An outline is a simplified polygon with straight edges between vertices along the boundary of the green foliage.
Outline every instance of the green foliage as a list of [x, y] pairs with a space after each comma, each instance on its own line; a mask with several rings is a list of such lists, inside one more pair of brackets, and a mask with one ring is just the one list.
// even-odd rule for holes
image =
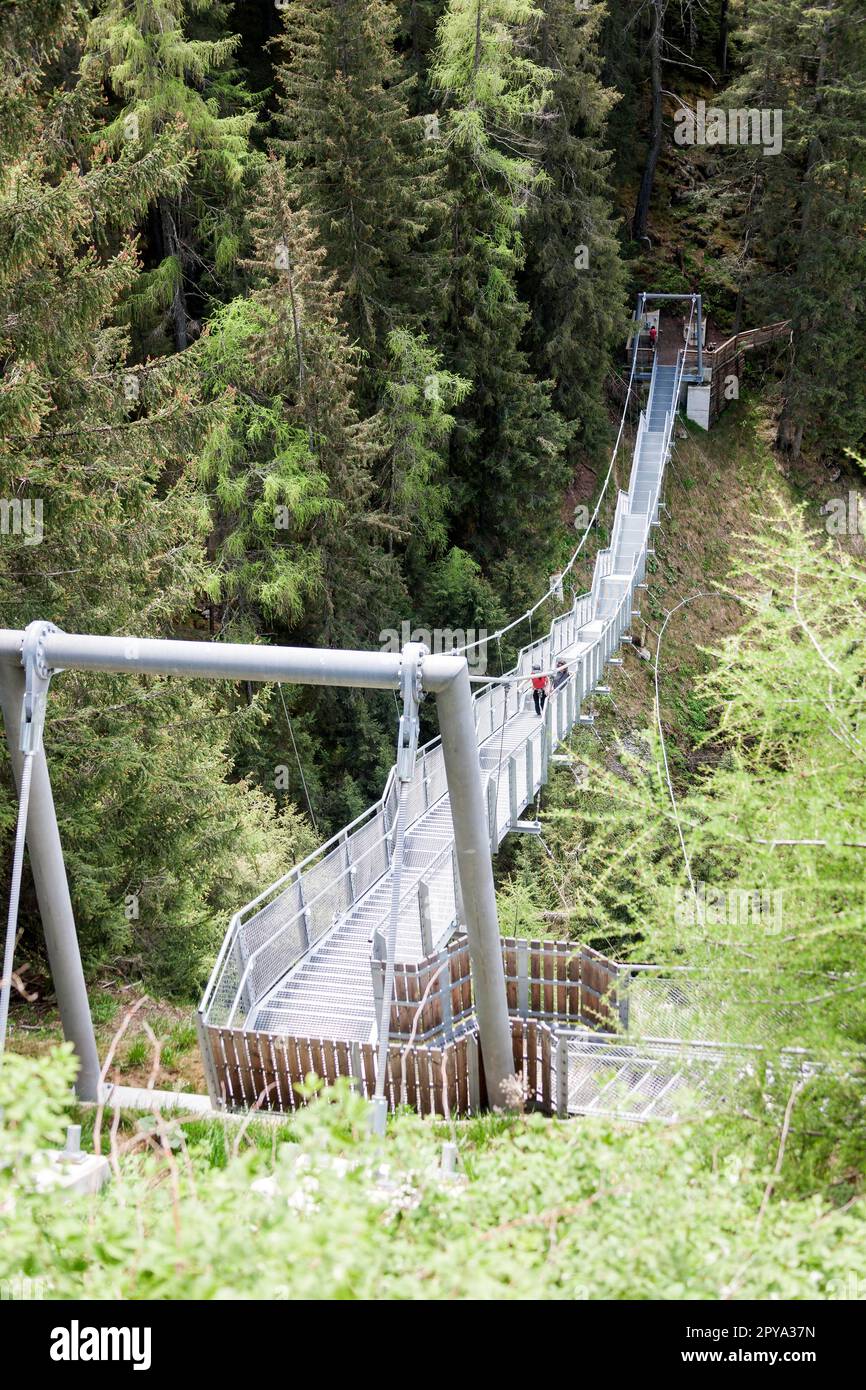
[[539, 375], [554, 382], [553, 402], [567, 420], [577, 425], [576, 439], [583, 451], [595, 451], [606, 439], [609, 429], [602, 401], [602, 385], [610, 367], [611, 350], [625, 339], [625, 277], [611, 211], [608, 160], [603, 144], [607, 117], [618, 95], [601, 84], [598, 44], [602, 15], [600, 7], [579, 14], [571, 0], [543, 0], [532, 55], [554, 74], [536, 135], [535, 157], [544, 179], [539, 194], [532, 200], [527, 217], [527, 256], [520, 287], [531, 307], [532, 362]]
[[409, 560], [416, 572], [426, 554], [442, 549], [447, 537], [446, 521], [449, 504], [446, 443], [455, 421], [449, 410], [466, 399], [472, 384], [442, 367], [440, 355], [422, 338], [400, 328], [388, 336], [389, 355], [383, 409], [387, 442], [387, 480], [388, 512], [401, 520], [402, 530], [413, 553]]
[[[4, 1117], [0, 1129], [0, 1190], [6, 1188], [6, 1196], [20, 1183], [30, 1184], [32, 1166], [40, 1148], [58, 1144], [64, 1133], [63, 1122], [69, 1107], [70, 1090], [77, 1071], [77, 1062], [70, 1043], [37, 1057], [26, 1057], [4, 1052], [0, 1074], [0, 1113]], [[3, 1200], [3, 1211], [9, 1210]]]
[[782, 118], [781, 151], [764, 159], [759, 147], [745, 145], [733, 150], [743, 192], [740, 222], [748, 248], [747, 295], [757, 322], [790, 317], [794, 344], [783, 376], [779, 442], [797, 456], [804, 438], [826, 456], [859, 442], [866, 432], [866, 414], [861, 387], [864, 368], [862, 323], [866, 308], [866, 243], [863, 236], [866, 153], [861, 135], [866, 114], [866, 43], [859, 0], [840, 0], [832, 5], [813, 4], [808, 0], [758, 0], [752, 5], [745, 68], [726, 95], [725, 105], [779, 112]]
[[[222, 33], [229, 7], [218, 0], [104, 0], [89, 28], [84, 73], [105, 81], [122, 105], [98, 133], [98, 142], [116, 155], [131, 147], [146, 153], [169, 128], [180, 132], [191, 153], [189, 172], [175, 198], [161, 197], [152, 202], [148, 226], [151, 255], [158, 262], [141, 277], [123, 304], [126, 317], [140, 330], [155, 330], [149, 344], [161, 347], [158, 328], [169, 310], [176, 349], [186, 348], [190, 334], [189, 292], [199, 296], [213, 294], [232, 269], [241, 243], [243, 180], [255, 163], [249, 142], [256, 116], [248, 93], [229, 68], [239, 38]], [[200, 16], [216, 30], [218, 37], [193, 37], [189, 29]]]
[[[861, 1132], [851, 1131], [850, 1114], [860, 1106], [858, 1049], [866, 1033], [866, 982], [862, 944], [866, 912], [861, 849], [866, 840], [863, 794], [864, 673], [863, 622], [866, 582], [857, 560], [831, 542], [820, 544], [801, 516], [776, 502], [755, 536], [743, 540], [723, 591], [732, 595], [734, 632], [712, 653], [708, 673], [695, 677], [676, 739], [665, 736], [677, 805], [672, 807], [657, 730], [615, 747], [605, 761], [598, 743], [579, 734], [575, 745], [588, 768], [586, 779], [564, 771], [553, 786], [544, 837], [554, 853], [549, 861], [527, 848], [503, 897], [503, 921], [511, 909], [538, 935], [541, 910], [564, 912], [567, 933], [624, 957], [690, 966], [701, 973], [706, 1006], [713, 1011], [713, 1035], [733, 1042], [760, 1041], [770, 1048], [803, 1047], [828, 1067], [820, 1088], [828, 1121], [819, 1127], [825, 1160], [840, 1170], [863, 1167]], [[660, 665], [661, 700], [667, 704], [675, 670], [668, 667], [663, 644]], [[789, 1085], [780, 1071], [768, 1088], [776, 1093]], [[690, 881], [676, 825], [682, 828]], [[705, 754], [698, 773], [693, 770], [698, 750]]]
[[143, 1066], [150, 1054], [150, 1047], [147, 1038], [136, 1038], [127, 1048], [123, 1064], [125, 1070], [132, 1070]]
[[[93, 90], [83, 81], [76, 86], [78, 123], [68, 130], [63, 101], [40, 110], [36, 93], [17, 158], [0, 175], [0, 496], [38, 498], [44, 513], [41, 543], [29, 548], [24, 537], [4, 536], [0, 557], [0, 595], [6, 624], [15, 628], [47, 616], [70, 631], [123, 632], [144, 636], [172, 633], [194, 614], [201, 593], [214, 590], [215, 576], [205, 548], [211, 513], [189, 461], [214, 447], [208, 432], [222, 430], [228, 398], [203, 399], [202, 384], [189, 358], [131, 368], [126, 335], [112, 323], [118, 305], [139, 274], [134, 247], [122, 231], [156, 199], [176, 193], [189, 163], [174, 132], [112, 158], [105, 145], [94, 147]], [[259, 875], [275, 876], [307, 841], [291, 807], [278, 814], [273, 801], [234, 778], [222, 691], [185, 692], [167, 679], [132, 688], [128, 680], [68, 673], [52, 686], [46, 736], [80, 936], [89, 968], [111, 954], [171, 989], [193, 992], [205, 976], [230, 911], [259, 887]], [[11, 819], [8, 764], [4, 744], [3, 821]], [[70, 169], [66, 139], [93, 156]]]
[[[203, 347], [203, 361], [217, 391], [227, 382], [241, 401], [213, 458], [204, 458], [206, 476], [213, 477], [241, 526], [252, 530], [252, 543], [234, 529], [234, 517], [227, 518], [229, 560], [236, 561], [254, 548], [251, 573], [263, 610], [297, 628], [303, 618], [307, 632], [330, 644], [368, 642], [402, 589], [398, 570], [382, 543], [396, 529], [390, 515], [377, 508], [374, 473], [385, 447], [380, 417], [361, 418], [354, 398], [360, 359], [339, 325], [341, 298], [308, 214], [300, 208], [283, 164], [271, 158], [262, 174], [258, 196], [249, 216], [254, 252], [247, 264], [257, 283], [247, 303], [226, 313], [227, 340], [218, 335]], [[277, 531], [268, 545], [263, 540], [268, 525]]]
[[456, 369], [473, 383], [472, 395], [458, 415], [451, 446], [454, 506], [458, 518], [453, 539], [489, 567], [506, 553], [531, 554], [533, 565], [543, 566], [553, 552], [552, 528], [568, 472], [563, 450], [571, 431], [551, 406], [551, 384], [534, 379], [522, 343], [530, 312], [517, 293], [516, 278], [526, 254], [520, 228], [529, 200], [545, 181], [534, 157], [531, 122], [544, 111], [550, 73], [523, 53], [527, 30], [537, 12], [522, 0], [453, 0], [441, 21], [432, 81], [446, 108], [443, 125], [447, 156], [445, 175], [449, 206], [449, 240], [456, 263], [447, 290], [445, 329]]
[[268, 1295], [272, 1300], [401, 1298], [450, 1299], [799, 1299], [849, 1297], [866, 1275], [861, 1203], [845, 1211], [805, 1192], [777, 1193], [757, 1217], [775, 1155], [751, 1142], [734, 1148], [719, 1121], [706, 1127], [618, 1128], [599, 1121], [564, 1126], [539, 1117], [488, 1117], [455, 1127], [466, 1180], [445, 1180], [437, 1173], [442, 1130], [407, 1113], [396, 1119], [382, 1142], [369, 1135], [366, 1104], [344, 1087], [323, 1094], [280, 1135], [266, 1127], [242, 1140], [238, 1154], [236, 1127], [166, 1119], [157, 1140], [152, 1117], [137, 1118], [132, 1135], [121, 1130], [120, 1176], [99, 1197], [60, 1201], [27, 1186], [28, 1163], [36, 1148], [56, 1139], [69, 1062], [15, 1059], [14, 1084], [0, 1101], [15, 1104], [13, 1129], [18, 1175], [0, 1171], [0, 1200], [7, 1215], [0, 1265], [5, 1288], [23, 1275], [44, 1279], [50, 1298], [235, 1299]]
[[341, 312], [351, 340], [360, 342], [371, 357], [371, 367], [381, 367], [389, 331], [429, 317], [440, 262], [431, 233], [439, 213], [436, 142], [425, 140], [425, 123], [408, 111], [412, 81], [393, 46], [399, 16], [388, 0], [299, 0], [283, 9], [285, 63], [277, 69], [280, 84], [279, 149], [285, 151], [304, 206], [312, 216], [327, 255], [327, 266], [337, 274], [343, 294]]

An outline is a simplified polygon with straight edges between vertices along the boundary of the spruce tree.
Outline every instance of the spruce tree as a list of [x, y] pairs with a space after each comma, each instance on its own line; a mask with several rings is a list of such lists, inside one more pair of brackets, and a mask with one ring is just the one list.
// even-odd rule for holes
[[413, 114], [432, 111], [434, 104], [429, 81], [429, 69], [435, 52], [437, 26], [447, 5], [447, 0], [395, 0], [399, 16], [399, 47], [413, 81], [409, 93]]
[[382, 492], [387, 498], [387, 508], [404, 540], [410, 576], [422, 580], [424, 562], [430, 554], [440, 553], [446, 542], [450, 496], [447, 468], [447, 441], [455, 422], [450, 410], [465, 400], [472, 384], [443, 368], [440, 354], [423, 338], [417, 337], [404, 328], [391, 332], [383, 409], [386, 450]]
[[436, 165], [436, 132], [408, 110], [410, 81], [394, 46], [398, 22], [397, 11], [385, 0], [299, 0], [284, 10], [285, 36], [281, 47], [286, 59], [278, 70], [280, 89], [279, 148], [286, 154], [304, 206], [311, 214], [343, 294], [342, 313], [351, 341], [359, 343], [371, 357], [371, 371], [382, 367], [389, 330], [429, 320], [438, 264], [429, 235], [437, 214]]
[[450, 273], [445, 289], [449, 364], [473, 383], [472, 392], [458, 412], [451, 450], [454, 508], [453, 539], [481, 561], [494, 561], [512, 553], [530, 557], [532, 568], [549, 563], [556, 515], [569, 476], [563, 449], [570, 431], [550, 403], [550, 384], [535, 379], [522, 344], [530, 313], [516, 292], [516, 280], [525, 256], [521, 226], [541, 182], [533, 139], [533, 124], [546, 105], [551, 75], [527, 54], [529, 27], [537, 14], [525, 0], [452, 0], [441, 23], [432, 79], [443, 105], [442, 125], [447, 153]]
[[[27, 74], [13, 95], [20, 119], [5, 135], [8, 153], [0, 174], [0, 497], [8, 500], [10, 524], [0, 538], [0, 602], [9, 628], [48, 618], [69, 631], [161, 636], [198, 626], [197, 603], [214, 581], [204, 545], [211, 518], [188, 465], [220, 417], [225, 401], [204, 401], [186, 355], [158, 364], [131, 365], [126, 331], [116, 325], [117, 306], [134, 287], [140, 270], [135, 246], [125, 233], [160, 197], [175, 197], [189, 171], [189, 156], [177, 131], [166, 130], [146, 148], [124, 148], [116, 159], [94, 140], [100, 110], [91, 84], [77, 77], [79, 31], [59, 31], [70, 49], [60, 53], [49, 6], [28, 20], [31, 30], [14, 71]], [[116, 969], [160, 977], [163, 985], [191, 994], [201, 986], [231, 910], [309, 841], [291, 807], [278, 816], [274, 802], [238, 779], [227, 744], [233, 718], [214, 687], [67, 672], [51, 684], [45, 736], [79, 932], [89, 969], [108, 957]], [[37, 961], [41, 950], [31, 889], [25, 885], [23, 921]], [[3, 743], [3, 821], [12, 820], [11, 775]], [[52, 91], [44, 76], [50, 63], [68, 74]]]
[[258, 197], [249, 214], [254, 253], [245, 263], [257, 283], [251, 297], [222, 311], [195, 352], [215, 390], [233, 389], [236, 406], [223, 431], [212, 439], [199, 464], [203, 481], [216, 488], [220, 508], [219, 549], [228, 591], [237, 603], [257, 606], [265, 619], [317, 642], [359, 644], [378, 631], [393, 590], [400, 591], [396, 561], [386, 553], [394, 522], [375, 506], [376, 476], [385, 446], [380, 417], [360, 419], [354, 399], [360, 353], [348, 343], [340, 322], [341, 296], [308, 213], [300, 207], [283, 162], [273, 157], [262, 172]]
[[[238, 39], [223, 32], [229, 7], [219, 0], [104, 0], [88, 34], [88, 70], [101, 76], [121, 105], [98, 135], [116, 153], [128, 145], [147, 151], [162, 132], [173, 126], [182, 129], [191, 156], [188, 176], [174, 195], [160, 195], [147, 211], [148, 259], [155, 261], [128, 300], [129, 315], [144, 331], [158, 326], [167, 312], [174, 347], [182, 351], [191, 339], [191, 296], [197, 313], [228, 276], [241, 247], [244, 173], [251, 161], [249, 137], [255, 118], [248, 95], [229, 68]], [[217, 31], [218, 37], [191, 37], [193, 19]]]
[[624, 338], [625, 271], [620, 256], [608, 177], [609, 160], [602, 145], [606, 118], [617, 96], [601, 85], [598, 39], [602, 18], [601, 7], [576, 14], [572, 0], [544, 0], [533, 51], [539, 62], [553, 72], [551, 94], [537, 133], [539, 166], [545, 183], [527, 218], [527, 265], [520, 285], [532, 309], [531, 331], [532, 361], [538, 374], [555, 382], [553, 401], [565, 418], [578, 426], [577, 439], [590, 453], [608, 431], [602, 388], [610, 363], [610, 349]]
[[861, 326], [866, 309], [866, 244], [862, 232], [866, 209], [866, 151], [862, 137], [866, 113], [866, 32], [859, 0], [828, 0], [820, 7], [803, 0], [753, 0], [746, 70], [727, 95], [726, 105], [782, 112], [782, 151], [766, 158], [760, 146], [742, 145], [726, 154], [741, 167], [744, 191], [754, 189], [750, 197], [750, 282], [745, 291], [753, 320], [792, 319], [794, 344], [782, 383], [777, 442], [796, 457], [805, 438], [827, 455], [860, 441], [866, 432], [866, 409], [862, 387], [866, 354]]

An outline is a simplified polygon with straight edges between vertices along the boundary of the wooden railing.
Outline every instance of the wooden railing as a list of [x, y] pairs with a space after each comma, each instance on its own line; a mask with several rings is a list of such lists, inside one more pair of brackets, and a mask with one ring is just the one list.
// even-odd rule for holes
[[782, 337], [791, 333], [791, 320], [785, 320], [759, 328], [741, 332], [724, 341], [715, 348], [704, 351], [704, 364], [714, 370], [742, 352]]
[[[466, 935], [460, 935], [439, 952], [416, 964], [396, 963], [389, 1055], [385, 1089], [390, 1109], [405, 1103], [423, 1114], [476, 1114], [488, 1104], [472, 1000], [469, 955]], [[617, 982], [624, 969], [589, 947], [574, 943], [503, 938], [502, 946], [516, 1073], [521, 1079], [526, 1102], [547, 1111], [562, 1110], [562, 1096], [557, 1094], [556, 1027], [615, 1030], [624, 1001], [618, 1003]], [[219, 1105], [231, 1111], [253, 1107], [287, 1113], [307, 1103], [305, 1082], [311, 1073], [329, 1086], [344, 1077], [367, 1098], [374, 1092], [377, 1050], [374, 1044], [280, 1035], [237, 1028], [210, 1026], [203, 1041], [211, 1091]]]

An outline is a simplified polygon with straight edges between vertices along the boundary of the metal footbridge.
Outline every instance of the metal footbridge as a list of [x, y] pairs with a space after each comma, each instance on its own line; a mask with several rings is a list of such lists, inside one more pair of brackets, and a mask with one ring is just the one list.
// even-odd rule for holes
[[[199, 1010], [198, 1023], [209, 1095], [217, 1107], [293, 1109], [306, 1102], [311, 1072], [325, 1085], [345, 1082], [370, 1098], [373, 1129], [383, 1134], [388, 1109], [403, 1105], [448, 1116], [531, 1103], [547, 1114], [617, 1113], [640, 1120], [677, 1112], [697, 1083], [712, 1104], [723, 1102], [758, 1063], [763, 1042], [754, 1020], [766, 1020], [766, 998], [750, 1007], [748, 979], [732, 993], [739, 1006], [732, 1021], [730, 980], [692, 979], [688, 967], [653, 967], [609, 960], [584, 943], [504, 939], [500, 931], [491, 858], [509, 832], [540, 833], [538, 821], [521, 817], [540, 792], [556, 749], [589, 714], [584, 712], [632, 624], [684, 383], [702, 381], [700, 296], [640, 295], [631, 340], [631, 372], [620, 429], [590, 527], [610, 485], [635, 380], [649, 382], [648, 403], [639, 418], [628, 488], [616, 496], [609, 545], [596, 556], [591, 587], [556, 616], [545, 635], [523, 647], [512, 671], [487, 681], [473, 698], [465, 651], [432, 654], [415, 642], [389, 653], [61, 632], [50, 620], [33, 619], [24, 630], [0, 629], [0, 711], [19, 797], [0, 997], [0, 1053], [3, 1048], [13, 972], [19, 894], [26, 843], [63, 1030], [78, 1060], [77, 1093], [84, 1102], [104, 1099], [102, 1076], [43, 737], [51, 680], [68, 670], [399, 691], [402, 701], [395, 763], [380, 801], [233, 915]], [[648, 299], [690, 298], [691, 313], [675, 363], [643, 343]], [[590, 533], [588, 528], [565, 568], [536, 605], [493, 636], [494, 642], [529, 620], [551, 599], [562, 605], [562, 586]], [[441, 736], [418, 748], [419, 699], [435, 697]], [[556, 668], [557, 680], [541, 714], [530, 704], [530, 675]], [[798, 1047], [789, 1047], [783, 1065], [802, 1068]]]
[[[376, 961], [384, 958], [386, 929], [393, 908], [398, 784], [393, 768], [381, 800], [234, 914], [200, 1008], [204, 1027], [356, 1045], [376, 1043], [381, 1002], [376, 996]], [[610, 544], [596, 556], [591, 588], [557, 616], [544, 636], [522, 648], [515, 669], [480, 689], [474, 701], [478, 755], [486, 790], [491, 850], [494, 854], [507, 833], [537, 828], [520, 818], [547, 779], [551, 756], [579, 722], [592, 719], [582, 712], [631, 626], [637, 588], [642, 585], [689, 349], [685, 347], [671, 366], [654, 359], [648, 368], [649, 398], [638, 425], [628, 489], [617, 494]], [[405, 836], [400, 864], [396, 961], [421, 961], [445, 945], [462, 919], [453, 826], [440, 739], [418, 750], [414, 776], [403, 791]], [[559, 656], [565, 658], [569, 678], [549, 695], [542, 717], [536, 714], [528, 687], [533, 665], [550, 672]]]

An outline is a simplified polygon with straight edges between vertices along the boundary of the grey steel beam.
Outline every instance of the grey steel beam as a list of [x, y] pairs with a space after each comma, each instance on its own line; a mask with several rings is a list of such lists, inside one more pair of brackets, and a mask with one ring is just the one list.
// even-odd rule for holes
[[[46, 635], [43, 642], [46, 665], [55, 670], [70, 668], [115, 673], [157, 674], [243, 681], [277, 681], [326, 686], [386, 689], [398, 687], [402, 659], [400, 653], [368, 652], [274, 646], [84, 635], [57, 632]], [[19, 661], [23, 633], [2, 629], [0, 633], [0, 659]]]
[[[49, 963], [65, 1037], [72, 1042], [79, 1062], [76, 1090], [80, 1100], [95, 1101], [99, 1098], [100, 1067], [49, 776], [44, 750], [41, 746], [32, 756], [33, 762], [26, 841], [41, 915]], [[24, 757], [20, 747], [20, 725], [25, 682], [24, 669], [0, 661], [0, 702], [16, 786], [20, 786]]]
[[[455, 834], [459, 878], [472, 965], [476, 1009], [489, 1095], [495, 1106], [510, 1103], [503, 1084], [514, 1070], [494, 884], [468, 666], [465, 656], [428, 655], [423, 660], [423, 687], [437, 697], [443, 752]], [[44, 666], [54, 670], [75, 669], [118, 673], [159, 674], [196, 678], [260, 681], [283, 680], [299, 684], [384, 689], [400, 687], [402, 654], [68, 634], [54, 631], [42, 638]], [[36, 827], [36, 843], [28, 836], [43, 923], [56, 957], [55, 986], [67, 999], [65, 1035], [81, 1042], [82, 1077], [91, 1086], [91, 1050], [96, 1061], [89, 1007], [81, 1017], [81, 994], [86, 1006], [86, 993], [44, 755], [39, 754], [35, 765], [30, 817]], [[0, 630], [0, 672], [10, 696], [3, 706], [8, 739], [16, 748], [23, 676], [19, 666], [24, 633], [5, 629]]]
[[451, 679], [437, 688], [437, 705], [454, 831], [461, 892], [464, 907], [475, 997], [475, 1007], [489, 1099], [493, 1106], [506, 1107], [515, 1105], [505, 1085], [515, 1072], [506, 997], [505, 978], [495, 894], [485, 800], [483, 793], [468, 666], [464, 658], [424, 658], [424, 684], [429, 688], [428, 672], [435, 662], [452, 661], [457, 666]]

